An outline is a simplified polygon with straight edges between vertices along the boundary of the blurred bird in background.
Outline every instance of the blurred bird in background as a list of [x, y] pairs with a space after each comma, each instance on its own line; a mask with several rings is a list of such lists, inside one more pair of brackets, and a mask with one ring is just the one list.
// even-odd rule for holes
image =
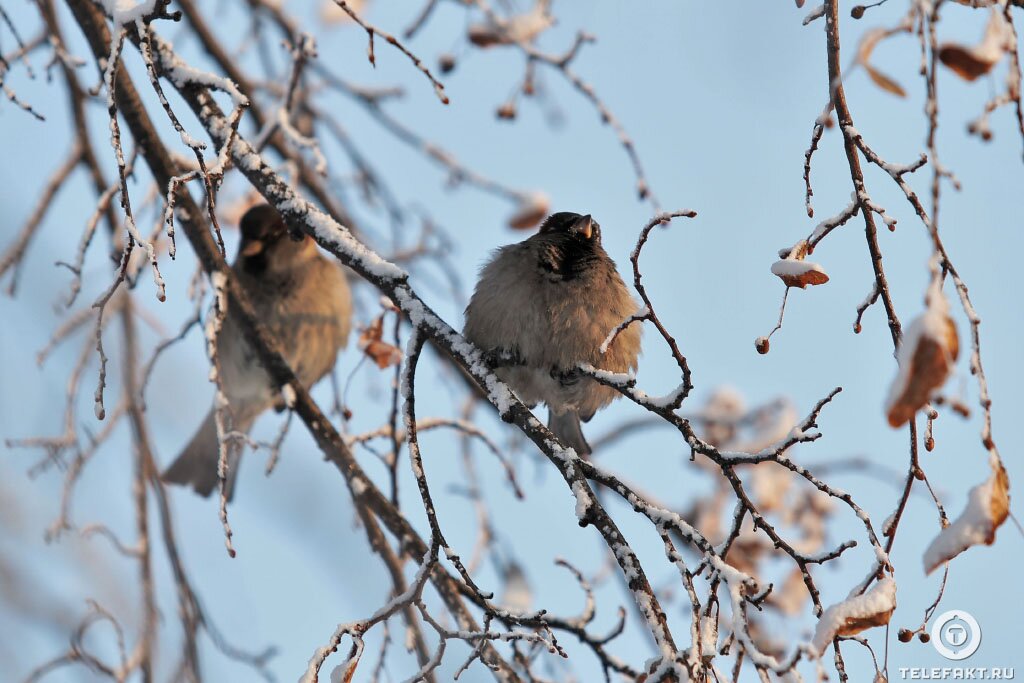
[[[345, 347], [350, 330], [352, 301], [347, 281], [338, 263], [322, 254], [309, 235], [294, 239], [278, 211], [268, 204], [261, 204], [248, 210], [240, 221], [241, 239], [232, 271], [247, 294], [259, 319], [279, 342], [284, 358], [303, 386], [309, 388], [334, 368], [339, 349]], [[221, 383], [229, 404], [229, 430], [247, 434], [257, 418], [269, 408], [283, 409], [283, 400], [247, 341], [229, 307], [217, 342]], [[214, 409], [212, 409], [187, 446], [163, 474], [164, 481], [193, 487], [200, 495], [207, 496], [217, 487], [219, 451]], [[235, 439], [229, 443], [227, 495], [232, 496], [242, 448]]]
[[617, 373], [636, 370], [640, 347], [640, 326], [631, 325], [619, 334], [603, 355], [600, 347], [611, 331], [637, 310], [637, 305], [602, 245], [600, 226], [591, 216], [562, 211], [546, 218], [538, 233], [521, 242], [499, 248], [483, 268], [466, 312], [464, 336], [490, 356], [498, 359], [496, 372], [530, 408], [543, 401], [549, 408], [549, 429], [581, 456], [592, 452], [582, 433], [580, 421], [589, 421], [596, 411], [608, 405], [620, 393], [576, 372], [580, 362]]

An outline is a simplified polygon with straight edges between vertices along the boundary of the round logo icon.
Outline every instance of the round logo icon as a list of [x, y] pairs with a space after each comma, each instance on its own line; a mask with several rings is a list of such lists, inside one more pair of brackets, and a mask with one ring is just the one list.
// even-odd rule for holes
[[966, 659], [975, 653], [980, 645], [982, 634], [980, 627], [976, 619], [966, 611], [960, 610], [950, 610], [940, 615], [934, 623], [931, 632], [931, 641], [938, 653], [948, 659], [956, 661]]

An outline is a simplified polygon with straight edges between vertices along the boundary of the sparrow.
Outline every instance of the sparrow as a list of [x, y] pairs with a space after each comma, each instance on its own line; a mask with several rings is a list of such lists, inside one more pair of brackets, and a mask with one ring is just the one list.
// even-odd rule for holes
[[522, 242], [498, 248], [483, 267], [465, 314], [464, 336], [482, 350], [495, 367], [495, 372], [529, 408], [543, 402], [549, 409], [548, 428], [582, 457], [592, 453], [580, 425], [620, 395], [616, 390], [578, 373], [580, 363], [618, 373], [636, 370], [640, 349], [641, 329], [634, 324], [621, 331], [603, 354], [600, 347], [612, 330], [637, 310], [637, 305], [612, 261], [602, 246], [600, 225], [590, 216], [561, 211], [546, 218], [537, 233]]
[[[334, 368], [339, 350], [345, 347], [350, 332], [352, 301], [347, 279], [338, 263], [322, 254], [311, 237], [292, 233], [275, 208], [266, 203], [247, 210], [240, 222], [241, 239], [231, 271], [247, 294], [258, 318], [276, 340], [287, 363], [303, 386], [309, 389]], [[228, 431], [247, 433], [258, 417], [271, 407], [280, 411], [286, 407], [278, 389], [267, 374], [229, 307], [217, 339], [220, 385], [228, 401]], [[219, 448], [215, 412], [213, 408], [191, 440], [162, 476], [165, 482], [191, 486], [200, 494], [207, 497], [218, 485]], [[227, 496], [232, 497], [241, 451], [238, 440], [229, 441]]]

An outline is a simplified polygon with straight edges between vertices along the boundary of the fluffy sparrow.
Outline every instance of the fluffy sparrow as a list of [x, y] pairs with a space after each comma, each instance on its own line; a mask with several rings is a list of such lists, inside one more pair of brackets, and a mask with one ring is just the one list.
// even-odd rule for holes
[[618, 392], [578, 373], [580, 362], [613, 372], [635, 371], [640, 350], [640, 327], [634, 324], [622, 331], [602, 355], [600, 345], [617, 325], [636, 311], [637, 305], [602, 245], [600, 225], [590, 216], [561, 211], [546, 218], [538, 233], [521, 242], [499, 248], [483, 268], [466, 313], [464, 335], [497, 362], [496, 372], [529, 407], [542, 402], [549, 406], [549, 429], [582, 456], [591, 452], [579, 425], [619, 396]]
[[[287, 363], [304, 386], [311, 387], [334, 367], [338, 351], [346, 345], [351, 323], [351, 294], [344, 274], [336, 261], [323, 255], [310, 237], [294, 238], [277, 211], [267, 203], [251, 208], [241, 219], [241, 240], [232, 271], [247, 294], [258, 317], [276, 339]], [[218, 338], [218, 351], [221, 383], [229, 404], [228, 430], [246, 434], [257, 418], [269, 408], [283, 409], [283, 401], [244, 335], [229, 308]], [[219, 453], [215, 414], [212, 409], [187, 446], [163, 474], [164, 481], [191, 486], [201, 495], [208, 496], [217, 486]], [[232, 495], [241, 451], [238, 440], [230, 440], [227, 492]]]

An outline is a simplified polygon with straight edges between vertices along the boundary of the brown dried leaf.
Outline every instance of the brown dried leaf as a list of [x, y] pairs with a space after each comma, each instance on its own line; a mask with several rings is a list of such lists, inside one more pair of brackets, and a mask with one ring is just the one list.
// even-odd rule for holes
[[485, 24], [473, 24], [468, 28], [467, 35], [469, 41], [476, 46], [482, 48], [486, 48], [505, 43], [507, 42], [497, 27]]
[[863, 65], [867, 65], [871, 54], [879, 42], [888, 35], [887, 30], [880, 28], [876, 28], [869, 31], [865, 32], [858, 47], [857, 56], [857, 62]]
[[896, 606], [896, 585], [892, 578], [886, 577], [881, 580], [866, 593], [848, 598], [844, 601], [828, 608], [819, 619], [812, 642], [813, 647], [819, 655], [823, 654], [828, 645], [838, 636], [851, 636], [869, 628], [888, 624]]
[[332, 672], [330, 677], [331, 683], [351, 683], [357, 668], [361, 656], [357, 653], [353, 658], [348, 660], [337, 667]]
[[731, 544], [729, 551], [723, 559], [730, 565], [739, 571], [749, 575], [756, 575], [758, 564], [761, 560], [771, 549], [771, 545], [765, 538], [753, 531], [745, 531]]
[[850, 636], [872, 627], [883, 626], [889, 623], [893, 610], [888, 610], [861, 617], [854, 617], [848, 618], [837, 632], [837, 636]]
[[857, 62], [864, 67], [872, 81], [885, 91], [900, 97], [906, 97], [906, 91], [894, 80], [880, 71], [870, 64], [870, 55], [881, 40], [893, 34], [892, 30], [878, 28], [865, 33], [858, 48]]
[[992, 527], [991, 535], [987, 538], [986, 543], [990, 544], [994, 541], [996, 529], [1004, 523], [1009, 514], [1009, 479], [1004, 467], [999, 463], [998, 467], [994, 468], [992, 493], [989, 502], [989, 510]]
[[791, 258], [787, 258], [775, 262], [771, 268], [772, 273], [779, 277], [788, 287], [804, 288], [808, 286], [820, 285], [829, 282], [829, 276], [819, 264]]
[[810, 595], [805, 585], [802, 572], [798, 569], [793, 569], [780, 588], [771, 594], [770, 604], [786, 615], [794, 616], [800, 614]]
[[949, 43], [940, 47], [938, 54], [940, 61], [962, 78], [968, 81], [973, 81], [991, 70], [996, 62], [983, 59], [979, 59], [972, 48], [956, 44]]
[[357, 346], [382, 369], [395, 365], [401, 362], [403, 356], [401, 350], [393, 345], [382, 341], [383, 333], [383, 316], [378, 316], [369, 326], [361, 330]]
[[865, 62], [864, 67], [872, 81], [881, 88], [886, 91], [899, 97], [906, 97], [906, 93], [902, 86], [891, 78]]
[[467, 36], [470, 42], [481, 48], [488, 48], [498, 45], [521, 44], [532, 42], [538, 35], [554, 25], [554, 20], [548, 10], [547, 2], [538, 1], [530, 10], [497, 22], [489, 21], [470, 25], [467, 30]]
[[[763, 463], [754, 467], [751, 479], [753, 491], [760, 509], [764, 512], [774, 512], [782, 510], [788, 492], [792, 483], [791, 473], [787, 468], [767, 463]], [[770, 465], [767, 467], [761, 465]]]
[[550, 209], [550, 202], [545, 194], [537, 192], [526, 196], [518, 205], [508, 221], [508, 226], [513, 229], [522, 230], [530, 229], [538, 225], [547, 215]]
[[[913, 322], [905, 338], [908, 343], [915, 344], [915, 349], [900, 350], [900, 362], [905, 363], [909, 357], [910, 368], [901, 368], [890, 393], [886, 417], [892, 427], [900, 427], [911, 419], [915, 413], [929, 401], [933, 393], [944, 384], [958, 355], [959, 348], [957, 331], [953, 320], [944, 312], [929, 311]], [[926, 321], [927, 316], [941, 316], [930, 321]], [[930, 329], [915, 330], [915, 326]]]
[[1009, 514], [1009, 480], [1003, 464], [994, 456], [990, 462], [992, 473], [987, 480], [971, 489], [966, 507], [959, 517], [937, 535], [928, 546], [923, 557], [925, 572], [929, 573], [974, 545], [991, 545], [995, 540], [996, 531], [1005, 521]]
[[809, 285], [819, 285], [828, 282], [829, 278], [822, 266], [816, 263], [804, 261], [805, 257], [813, 250], [806, 240], [802, 240], [791, 247], [780, 250], [779, 254], [780, 260], [774, 263], [771, 268], [771, 272], [777, 276], [789, 287], [797, 287], [802, 289]]
[[993, 9], [982, 40], [976, 46], [966, 46], [955, 43], [947, 43], [940, 46], [938, 54], [940, 61], [962, 78], [968, 81], [972, 81], [989, 72], [1008, 50], [1006, 36], [1008, 28], [1000, 11]]

